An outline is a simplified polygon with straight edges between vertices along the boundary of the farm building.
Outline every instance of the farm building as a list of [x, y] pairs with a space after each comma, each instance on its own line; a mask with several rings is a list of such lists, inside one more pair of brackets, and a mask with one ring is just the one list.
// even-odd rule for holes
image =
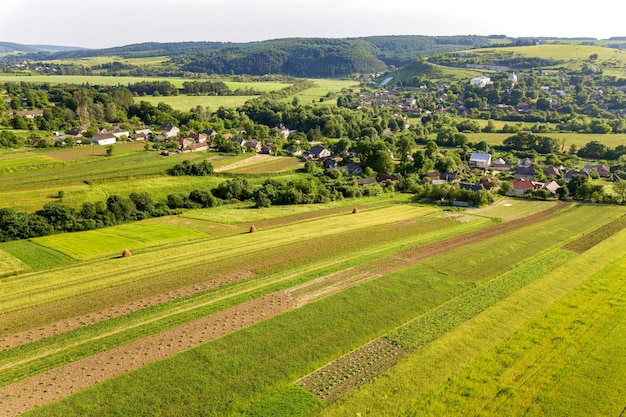
[[98, 135], [92, 137], [92, 143], [103, 146], [107, 145], [111, 145], [116, 143], [117, 139], [115, 135], [111, 133], [106, 133]]
[[489, 167], [491, 163], [491, 155], [489, 154], [481, 153], [477, 152], [473, 152], [472, 154], [471, 152], [469, 163], [470, 167], [485, 168]]

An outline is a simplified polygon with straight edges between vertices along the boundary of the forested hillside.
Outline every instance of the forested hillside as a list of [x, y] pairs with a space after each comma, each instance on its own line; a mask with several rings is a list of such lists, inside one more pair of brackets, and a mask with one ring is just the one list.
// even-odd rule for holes
[[[193, 73], [222, 74], [248, 74], [252, 75], [279, 74], [302, 77], [336, 77], [357, 73], [369, 73], [385, 71], [389, 65], [399, 66], [407, 64], [417, 57], [451, 50], [487, 46], [492, 43], [489, 38], [478, 36], [458, 36], [442, 37], [420, 36], [378, 36], [372, 37], [339, 39], [321, 38], [294, 38], [245, 43], [200, 42], [160, 43], [145, 43], [98, 50], [59, 52], [55, 53], [37, 52], [18, 56], [20, 60], [52, 60], [104, 56], [120, 56], [124, 58], [132, 58], [158, 56], [167, 56], [180, 70]], [[7, 57], [4, 59], [17, 59], [17, 57]]]

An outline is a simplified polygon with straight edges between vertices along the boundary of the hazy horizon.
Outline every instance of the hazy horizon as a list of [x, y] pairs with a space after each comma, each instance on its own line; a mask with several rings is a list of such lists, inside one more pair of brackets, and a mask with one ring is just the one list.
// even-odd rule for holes
[[346, 38], [389, 35], [415, 35], [438, 36], [471, 35], [503, 35], [514, 37], [607, 38], [626, 35], [621, 22], [621, 14], [613, 2], [602, 0], [595, 3], [593, 8], [584, 9], [536, 0], [507, 4], [494, 0], [485, 0], [478, 5], [459, 0], [424, 4], [407, 0], [389, 0], [383, 3], [370, 0], [112, 0], [105, 2], [87, 2], [76, 0], [58, 0], [49, 2], [38, 0], [3, 0], [0, 4], [0, 15], [4, 18], [0, 29], [0, 40], [25, 45], [56, 45], [97, 49], [149, 42], [250, 42], [293, 37], [316, 38]]

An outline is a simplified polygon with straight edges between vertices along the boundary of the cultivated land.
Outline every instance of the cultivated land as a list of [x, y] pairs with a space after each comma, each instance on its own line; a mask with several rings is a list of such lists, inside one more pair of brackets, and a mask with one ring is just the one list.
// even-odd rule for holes
[[[167, 415], [343, 415], [452, 414], [477, 413], [485, 415], [517, 414], [531, 403], [531, 415], [584, 415], [596, 408], [617, 416], [624, 408], [624, 372], [610, 373], [607, 367], [622, 369], [625, 274], [623, 207], [504, 200], [492, 207], [467, 211], [449, 211], [413, 204], [398, 195], [323, 205], [257, 210], [237, 206], [191, 211], [184, 217], [162, 218], [106, 229], [0, 245], [0, 263], [4, 277], [0, 282], [0, 414], [5, 415], [153, 415], [158, 411]], [[132, 257], [120, 259], [121, 247], [140, 237]], [[43, 245], [46, 263], [27, 245]], [[575, 391], [583, 378], [590, 395]], [[257, 225], [257, 233], [246, 233], [251, 224]], [[560, 395], [574, 403], [561, 406]]]
[[[252, 202], [239, 202], [95, 230], [0, 243], [0, 415], [62, 416], [156, 416], [357, 416], [440, 415], [623, 416], [626, 412], [626, 253], [625, 206], [502, 198], [489, 207], [465, 210], [415, 203], [408, 194], [384, 193], [376, 198], [345, 199], [326, 204], [253, 208]], [[305, 175], [296, 171], [304, 164], [295, 158], [201, 152], [163, 157], [136, 143], [119, 143], [107, 158], [104, 147], [90, 146], [63, 150], [28, 152], [6, 151], [0, 155], [0, 206], [33, 212], [49, 202], [58, 201], [74, 207], [142, 191], [161, 202], [170, 194], [213, 188], [227, 178], [240, 177], [256, 185], [269, 177], [284, 181]], [[302, 103], [335, 103], [334, 92], [354, 86], [353, 81], [315, 80], [316, 86], [294, 95]], [[249, 97], [139, 97], [186, 110], [197, 105], [237, 105]], [[533, 50], [533, 56], [575, 61], [598, 51], [600, 61], [619, 59], [598, 48], [562, 49], [556, 44]], [[211, 161], [217, 174], [205, 177], [169, 177], [164, 170], [184, 161]], [[624, 135], [548, 134], [571, 146], [598, 140], [612, 147], [625, 143]], [[48, 82], [120, 83], [137, 82], [113, 77], [64, 77], [59, 81]], [[510, 134], [468, 134], [469, 140], [498, 144]], [[230, 88], [281, 89], [281, 83], [229, 83]], [[470, 77], [471, 71], [441, 68], [447, 76]], [[85, 65], [99, 65], [111, 58], [86, 60]], [[160, 56], [144, 63], [154, 65]]]

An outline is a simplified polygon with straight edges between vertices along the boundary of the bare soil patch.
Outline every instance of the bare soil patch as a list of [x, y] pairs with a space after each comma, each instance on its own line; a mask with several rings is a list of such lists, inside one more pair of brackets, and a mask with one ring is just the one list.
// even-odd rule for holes
[[278, 158], [273, 156], [265, 154], [257, 154], [253, 156], [221, 167], [215, 168], [214, 172], [220, 172], [232, 170], [244, 167], [261, 163], [269, 161]]

